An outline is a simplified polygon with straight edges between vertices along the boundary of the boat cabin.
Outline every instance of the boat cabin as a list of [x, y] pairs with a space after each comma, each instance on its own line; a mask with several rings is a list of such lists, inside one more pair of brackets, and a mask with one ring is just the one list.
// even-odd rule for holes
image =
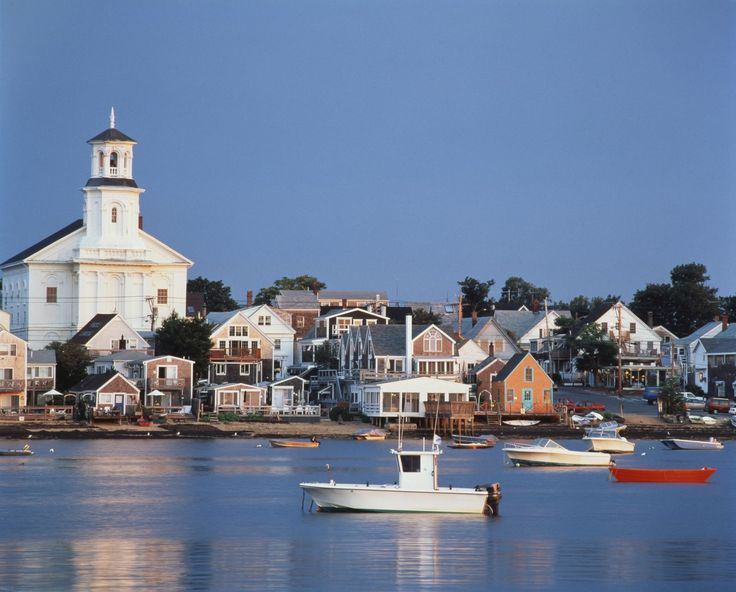
[[399, 473], [399, 489], [434, 490], [438, 489], [438, 456], [442, 452], [438, 450], [420, 451], [414, 451], [392, 450], [391, 452], [397, 456], [397, 461]]

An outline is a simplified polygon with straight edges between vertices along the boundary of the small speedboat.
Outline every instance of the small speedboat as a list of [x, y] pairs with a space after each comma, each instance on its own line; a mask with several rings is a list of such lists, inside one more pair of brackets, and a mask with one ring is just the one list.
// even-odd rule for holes
[[520, 443], [508, 443], [502, 449], [511, 463], [517, 466], [608, 466], [611, 462], [611, 455], [606, 453], [570, 450], [549, 439], [541, 438], [530, 444]]
[[634, 452], [635, 444], [629, 441], [624, 437], [615, 429], [591, 428], [587, 428], [582, 439], [590, 444], [590, 451], [614, 453], [629, 453]]
[[385, 440], [387, 433], [385, 430], [379, 429], [369, 429], [367, 430], [363, 430], [356, 432], [352, 435], [353, 439], [366, 441]]
[[398, 482], [390, 484], [353, 483], [319, 482], [304, 482], [299, 485], [314, 501], [321, 510], [330, 511], [440, 513], [497, 515], [501, 495], [499, 483], [479, 485], [472, 487], [442, 487], [438, 485], [438, 460], [443, 451], [434, 444], [430, 450], [390, 450], [396, 456], [399, 474]]
[[705, 483], [717, 469], [713, 468], [703, 467], [699, 469], [661, 469], [629, 468], [609, 467], [610, 475], [620, 482], [657, 483]]
[[716, 450], [723, 449], [724, 445], [720, 441], [712, 437], [707, 440], [702, 441], [696, 440], [675, 439], [675, 438], [667, 439], [660, 441], [668, 448], [674, 450]]
[[315, 448], [320, 446], [320, 442], [314, 437], [309, 440], [270, 440], [270, 446], [278, 448]]

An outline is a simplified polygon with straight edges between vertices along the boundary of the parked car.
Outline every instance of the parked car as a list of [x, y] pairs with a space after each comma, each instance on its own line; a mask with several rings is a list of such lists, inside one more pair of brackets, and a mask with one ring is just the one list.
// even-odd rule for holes
[[581, 413], [588, 413], [592, 411], [601, 412], [605, 411], [605, 405], [603, 404], [590, 401], [584, 401], [576, 403], [575, 402], [574, 411], [576, 414]]
[[661, 387], [645, 387], [643, 395], [643, 400], [647, 402], [649, 405], [653, 405], [659, 397], [661, 393]]
[[732, 404], [728, 412], [732, 415], [736, 415], [736, 404]]
[[713, 397], [706, 400], [705, 409], [708, 413], [717, 413], [721, 412], [728, 413], [730, 409], [731, 405], [730, 399]]
[[698, 396], [690, 392], [681, 392], [677, 394], [679, 394], [683, 399], [687, 409], [689, 410], [691, 409], [695, 410], [704, 409], [707, 398]]

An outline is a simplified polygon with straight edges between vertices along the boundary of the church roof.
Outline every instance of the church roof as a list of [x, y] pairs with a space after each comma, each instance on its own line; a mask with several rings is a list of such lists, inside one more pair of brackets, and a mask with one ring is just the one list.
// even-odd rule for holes
[[112, 186], [121, 186], [137, 188], [137, 183], [132, 178], [114, 177], [93, 177], [88, 179], [85, 187]]
[[61, 239], [75, 231], [83, 227], [83, 219], [79, 219], [75, 221], [24, 250], [0, 264], [0, 267], [21, 261]]
[[108, 128], [108, 129], [87, 141], [87, 143], [107, 142], [112, 141], [125, 142], [129, 142], [138, 143], [128, 136], [124, 134], [115, 128]]
[[98, 313], [72, 337], [69, 341], [83, 345], [85, 345], [101, 330], [113, 319], [117, 316], [117, 313]]

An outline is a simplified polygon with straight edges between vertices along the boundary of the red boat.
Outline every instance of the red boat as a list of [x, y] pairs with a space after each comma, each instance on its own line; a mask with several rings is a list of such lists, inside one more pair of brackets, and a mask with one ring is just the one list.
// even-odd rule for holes
[[618, 482], [663, 483], [705, 483], [717, 469], [705, 467], [698, 469], [646, 469], [628, 468], [608, 467], [611, 474]]

